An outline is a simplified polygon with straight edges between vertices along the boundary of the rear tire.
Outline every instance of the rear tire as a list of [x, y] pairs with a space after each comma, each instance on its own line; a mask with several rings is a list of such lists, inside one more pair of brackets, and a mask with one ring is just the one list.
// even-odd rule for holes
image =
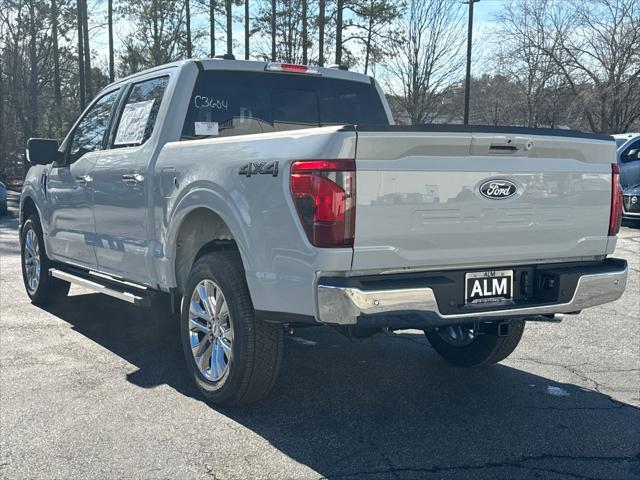
[[33, 304], [42, 306], [54, 303], [62, 298], [66, 297], [71, 285], [67, 282], [50, 276], [49, 271], [52, 265], [46, 255], [42, 230], [38, 216], [34, 214], [28, 218], [23, 226], [21, 234], [21, 262], [24, 286]]
[[506, 359], [515, 349], [521, 340], [526, 322], [522, 320], [514, 320], [510, 322], [508, 336], [498, 336], [496, 332], [487, 332], [473, 324], [442, 327], [438, 330], [425, 332], [425, 336], [436, 352], [448, 362], [455, 365], [469, 367], [492, 365]]
[[185, 359], [189, 373], [207, 401], [216, 404], [230, 406], [252, 403], [262, 399], [269, 393], [277, 378], [281, 362], [283, 346], [283, 330], [280, 325], [267, 323], [256, 318], [238, 252], [232, 251], [219, 251], [206, 254], [197, 260], [190, 273], [182, 302], [180, 328]]

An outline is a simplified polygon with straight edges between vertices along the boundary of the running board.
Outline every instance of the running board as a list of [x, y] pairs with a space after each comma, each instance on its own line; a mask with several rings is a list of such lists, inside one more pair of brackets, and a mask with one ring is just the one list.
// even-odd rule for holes
[[115, 285], [108, 285], [77, 275], [58, 269], [50, 269], [49, 272], [51, 276], [88, 289], [98, 293], [101, 293], [138, 306], [148, 307], [151, 303], [150, 295], [134, 293], [122, 289], [118, 289]]

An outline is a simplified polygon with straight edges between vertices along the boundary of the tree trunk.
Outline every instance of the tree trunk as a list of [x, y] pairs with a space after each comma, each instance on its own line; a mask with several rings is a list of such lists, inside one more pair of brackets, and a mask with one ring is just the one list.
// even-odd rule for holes
[[[29, 63], [30, 71], [28, 92], [29, 90], [29, 118], [28, 129], [24, 138], [29, 138], [35, 136], [37, 131], [39, 114], [38, 109], [38, 74], [36, 40], [37, 31], [35, 21], [35, 9], [33, 0], [29, 5], [29, 11], [30, 15], [29, 22], [29, 33], [30, 37], [29, 46]], [[24, 173], [26, 174], [28, 168], [25, 161], [24, 168]]]
[[369, 15], [369, 21], [367, 33], [367, 39], [365, 49], [365, 59], [364, 74], [367, 75], [368, 71], [369, 64], [371, 52], [372, 35], [373, 27], [373, 15]]
[[108, 44], [109, 66], [109, 81], [113, 82], [115, 78], [114, 52], [113, 29], [113, 0], [108, 0]]
[[276, 58], [276, 16], [277, 12], [276, 7], [276, 0], [271, 0], [271, 57], [271, 61], [275, 62]]
[[187, 58], [192, 58], [192, 44], [191, 29], [190, 6], [190, 0], [185, 0], [186, 27], [186, 52]]
[[232, 29], [233, 25], [232, 16], [232, 0], [226, 0], [226, 22], [227, 28], [226, 26], [227, 32], [227, 53], [232, 55], [233, 51], [233, 44]]
[[82, 11], [82, 0], [77, 0], [77, 19], [78, 41], [78, 62], [80, 109], [84, 111], [86, 104], [86, 85], [84, 59], [84, 51]]
[[5, 119], [4, 109], [5, 89], [4, 77], [3, 68], [3, 63], [5, 60], [0, 52], [0, 165], [7, 167], [6, 160], [6, 151], [8, 146], [5, 142], [5, 133], [8, 129], [4, 119]]
[[215, 12], [216, 4], [215, 0], [209, 0], [209, 17], [210, 39], [210, 54], [211, 58], [215, 57]]
[[342, 63], [342, 40], [343, 20], [344, 0], [337, 0], [337, 5], [336, 34], [336, 48], [335, 63], [339, 65]]
[[318, 17], [319, 31], [319, 40], [318, 44], [319, 52], [318, 64], [323, 67], [324, 63], [324, 45], [325, 23], [325, 13], [326, 5], [325, 0], [319, 0], [319, 13]]
[[303, 24], [302, 27], [302, 46], [303, 64], [308, 64], [308, 29], [307, 25], [308, 21], [308, 0], [302, 0], [302, 20]]
[[152, 11], [151, 12], [153, 28], [152, 56], [154, 66], [160, 65], [162, 63], [160, 58], [161, 54], [161, 50], [160, 35], [158, 25], [158, 9], [157, 0], [152, 0], [151, 7]]
[[245, 18], [244, 26], [245, 28], [245, 60], [248, 60], [250, 56], [249, 52], [250, 46], [250, 9], [249, 0], [245, 0], [244, 8]]
[[54, 92], [54, 107], [55, 109], [54, 116], [55, 129], [57, 133], [61, 127], [61, 105], [62, 101], [61, 90], [60, 65], [58, 38], [58, 11], [57, 0], [51, 0], [51, 21], [53, 54], [54, 74], [53, 82]]
[[82, 9], [82, 13], [84, 44], [84, 63], [85, 69], [86, 91], [88, 98], [92, 97], [91, 65], [89, 41], [88, 22], [87, 0], [82, 0], [83, 5]]

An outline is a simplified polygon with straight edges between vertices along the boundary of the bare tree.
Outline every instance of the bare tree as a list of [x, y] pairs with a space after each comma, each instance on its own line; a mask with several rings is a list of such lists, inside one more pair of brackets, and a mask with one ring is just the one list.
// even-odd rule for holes
[[83, 110], [86, 105], [87, 90], [86, 85], [84, 55], [84, 36], [83, 31], [84, 27], [84, 23], [82, 18], [83, 14], [83, 0], [77, 0], [77, 22], [78, 44], [78, 60], [79, 82], [80, 109]]
[[[545, 42], [538, 42], [537, 47], [552, 59], [570, 86], [575, 96], [582, 101], [586, 118], [592, 131], [608, 133], [626, 131], [640, 116], [640, 0], [570, 0], [563, 2], [540, 0], [534, 11], [538, 29], [544, 32]], [[534, 43], [536, 38], [529, 38]]]
[[319, 0], [318, 26], [319, 32], [318, 51], [319, 49], [318, 64], [321, 66], [325, 65], [324, 64], [325, 33], [326, 19], [325, 20], [326, 10], [326, 0]]
[[84, 65], [85, 71], [85, 81], [87, 98], [91, 98], [93, 93], [92, 73], [91, 66], [91, 55], [89, 38], [88, 17], [88, 13], [87, 0], [81, 0], [82, 6], [82, 16], [81, 16], [83, 24], [82, 28], [83, 40]]
[[245, 45], [245, 60], [248, 60], [250, 55], [250, 11], [249, 0], [244, 0], [244, 23]]
[[277, 11], [276, 0], [271, 0], [271, 15], [270, 19], [271, 35], [271, 60], [273, 63], [276, 59], [276, 38], [277, 34], [276, 29], [277, 15]]
[[190, 4], [190, 0], [185, 0], [185, 10], [186, 32], [186, 54], [187, 58], [192, 58], [192, 50], [193, 48], [191, 30], [191, 17]]
[[58, 19], [59, 13], [57, 0], [51, 0], [51, 29], [53, 52], [52, 51], [54, 65], [53, 88], [54, 92], [55, 118], [56, 128], [59, 128], [61, 123], [60, 119], [62, 100], [60, 68], [60, 57], [58, 35]]
[[308, 61], [308, 0], [302, 0], [301, 4], [302, 10], [302, 63], [307, 65]]
[[344, 0], [336, 0], [336, 26], [335, 47], [336, 51], [335, 56], [335, 63], [339, 65], [342, 63], [343, 47], [343, 32], [344, 24], [343, 20], [344, 10]]
[[[260, 14], [255, 19], [256, 30], [266, 32], [271, 36], [271, 54], [265, 49], [266, 45], [258, 46], [256, 53], [258, 57], [267, 60], [272, 60], [276, 58], [280, 61], [290, 63], [308, 63], [313, 60], [315, 51], [312, 49], [313, 45], [309, 41], [309, 25], [305, 28], [305, 9], [302, 4], [307, 4], [306, 12], [307, 18], [315, 14], [315, 10], [308, 4], [308, 0], [273, 0], [269, 6], [263, 4]], [[311, 33], [316, 32], [313, 27]], [[305, 43], [305, 32], [307, 39]], [[273, 13], [275, 10], [275, 18]]]
[[462, 62], [461, 53], [466, 37], [463, 33], [462, 27], [464, 17], [461, 3], [444, 0], [410, 0], [407, 15], [402, 24], [403, 40], [394, 47], [390, 62], [388, 88], [397, 100], [399, 106], [406, 114], [412, 124], [419, 124], [433, 121], [438, 115], [438, 105], [447, 85], [460, 78]]
[[136, 29], [123, 41], [123, 49], [120, 55], [119, 68], [122, 74], [127, 74], [182, 58], [186, 55], [185, 46], [185, 3], [179, 0], [129, 0], [126, 4], [122, 4], [121, 11], [132, 23], [136, 25]]
[[528, 127], [537, 127], [542, 113], [541, 106], [550, 91], [548, 87], [560, 73], [555, 61], [538, 46], [543, 45], [550, 52], [557, 52], [557, 45], [547, 40], [545, 30], [536, 18], [545, 4], [537, 0], [512, 0], [503, 7], [496, 17], [500, 24], [495, 33], [495, 50], [499, 53], [496, 57], [498, 70], [517, 83], [520, 87], [520, 92], [514, 99], [516, 103], [521, 103], [518, 99], [523, 98], [524, 119], [521, 123]]
[[115, 78], [115, 71], [114, 50], [113, 27], [113, 0], [108, 0], [108, 46], [109, 68], [109, 81], [113, 82]]
[[215, 29], [216, 24], [215, 20], [216, 14], [216, 0], [209, 0], [209, 16], [210, 38], [210, 55], [212, 58], [215, 57], [216, 52], [215, 45], [215, 35], [216, 27]]
[[367, 74], [371, 64], [379, 62], [385, 58], [398, 40], [398, 32], [394, 25], [401, 13], [402, 3], [397, 0], [352, 0], [348, 7], [354, 14], [348, 25], [349, 34], [342, 40], [343, 46], [352, 41], [358, 42], [364, 49], [364, 73]]
[[232, 0], [226, 0], [225, 6], [226, 24], [227, 53], [228, 54], [233, 54], [233, 27], [232, 4]]

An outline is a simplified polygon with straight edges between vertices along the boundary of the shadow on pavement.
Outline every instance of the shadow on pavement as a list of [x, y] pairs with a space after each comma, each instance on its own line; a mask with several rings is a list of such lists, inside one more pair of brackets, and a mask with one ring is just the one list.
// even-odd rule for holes
[[[287, 337], [281, 375], [270, 397], [259, 404], [235, 409], [213, 408], [256, 433], [283, 453], [326, 477], [411, 478], [462, 476], [461, 478], [514, 478], [513, 471], [526, 478], [640, 478], [640, 410], [596, 391], [554, 381], [503, 365], [482, 369], [461, 369], [445, 365], [426, 344], [422, 335], [410, 334], [389, 335], [354, 344], [329, 328], [298, 330], [293, 337]], [[187, 378], [179, 343], [177, 320], [170, 316], [136, 308], [98, 294], [72, 296], [65, 303], [47, 309], [83, 335], [138, 367], [138, 371], [127, 376], [129, 381], [145, 389], [165, 383], [185, 395], [199, 400], [198, 393]]]

